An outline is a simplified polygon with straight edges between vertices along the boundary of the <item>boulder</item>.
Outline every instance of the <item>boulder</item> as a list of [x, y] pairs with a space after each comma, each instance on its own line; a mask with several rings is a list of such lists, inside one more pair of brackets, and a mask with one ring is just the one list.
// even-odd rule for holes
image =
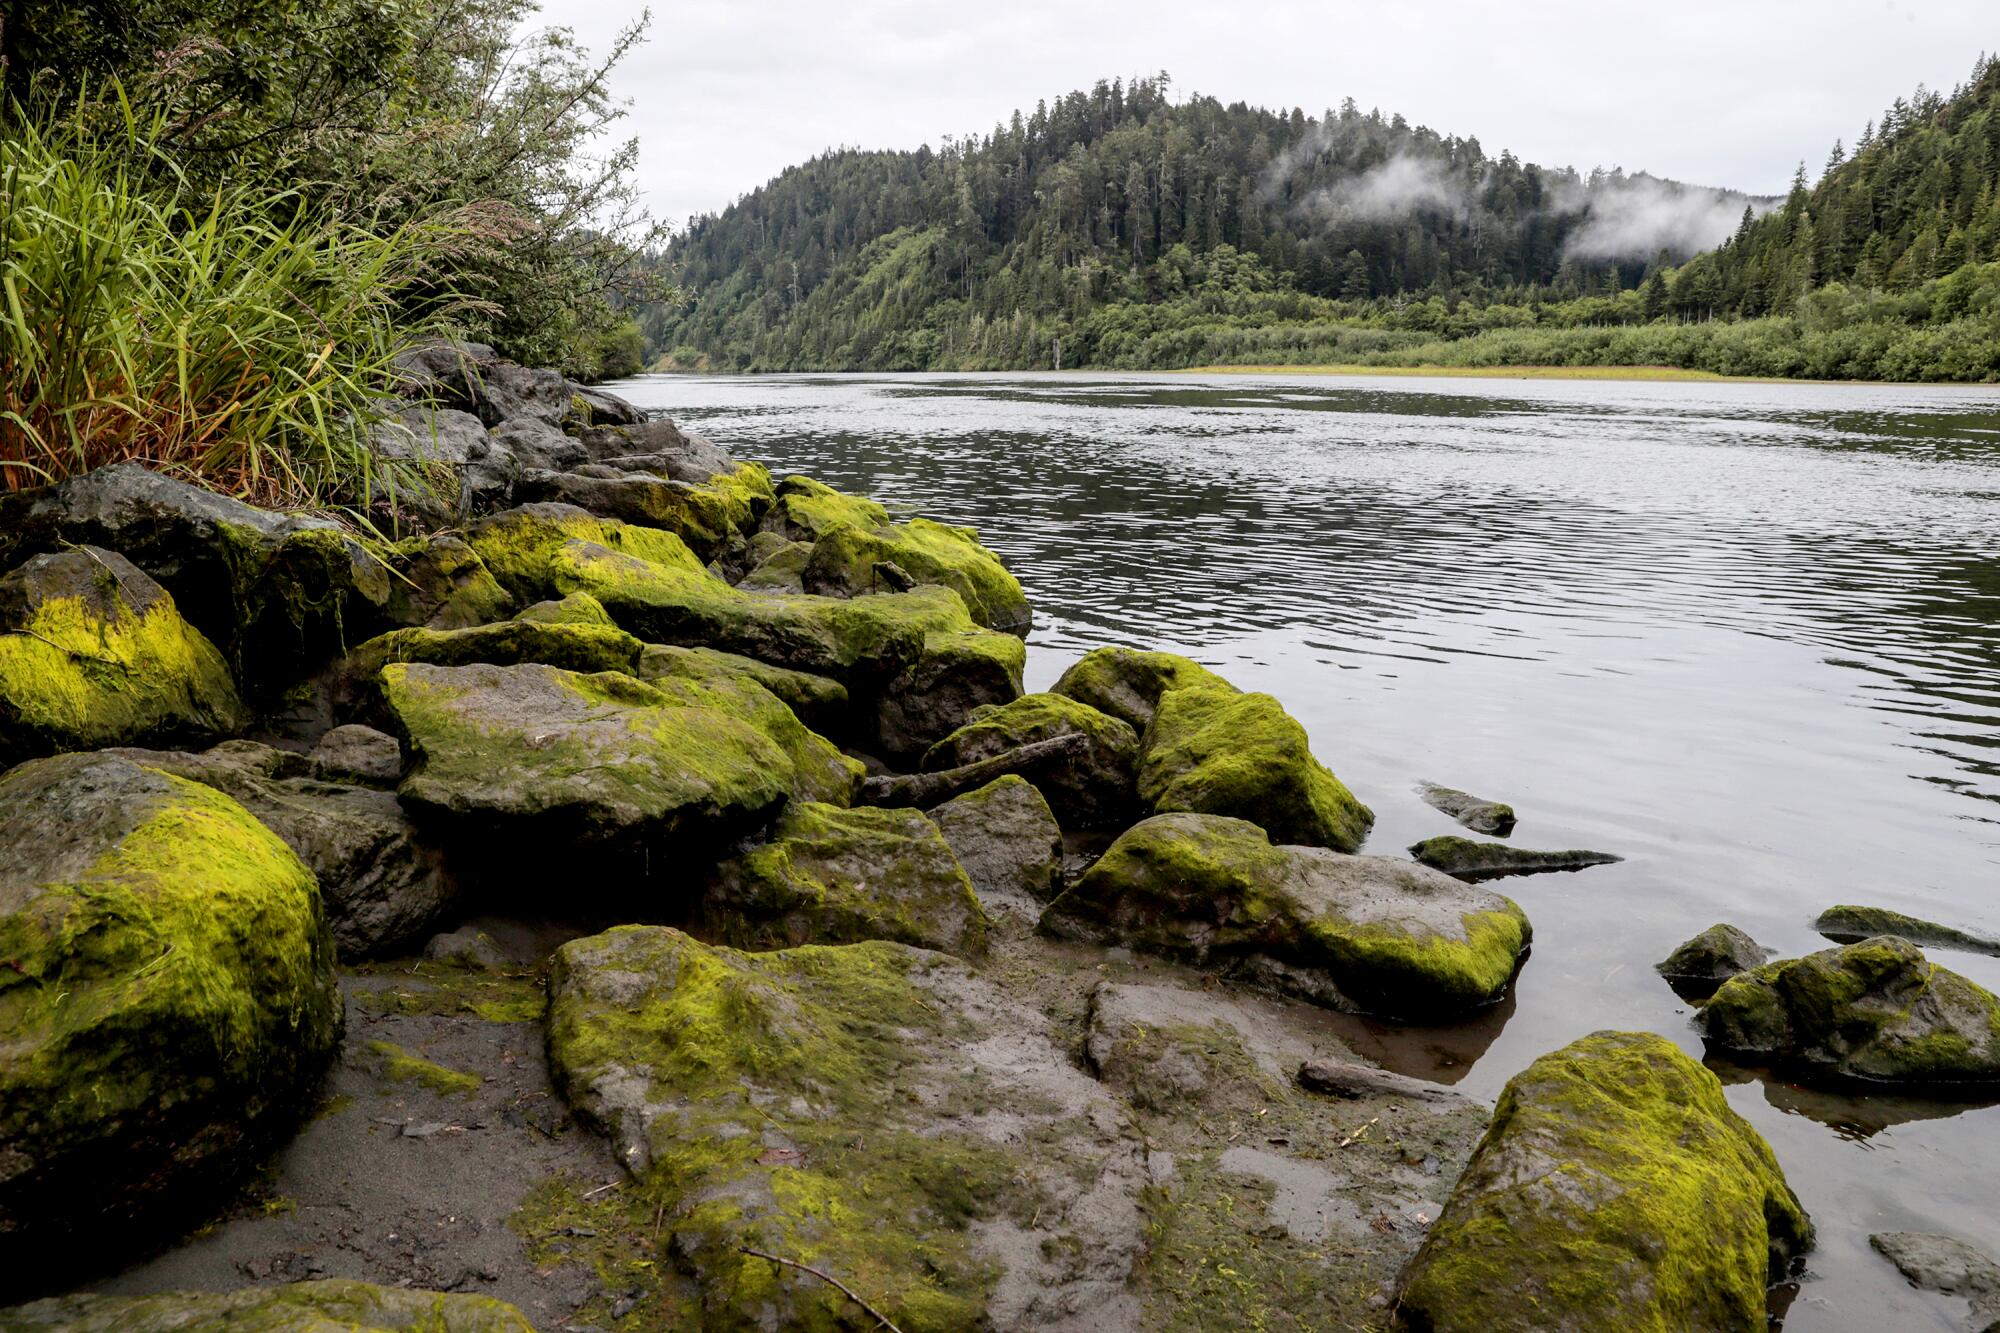
[[1810, 1078], [1899, 1085], [1918, 1091], [1927, 1087], [2000, 1082], [2000, 999], [1976, 984], [1927, 960], [1921, 950], [1906, 940], [1887, 936], [1758, 967], [1725, 981], [1695, 1018], [1710, 1047], [1730, 1055], [1780, 1066]]
[[803, 576], [812, 548], [809, 544], [795, 542], [782, 545], [759, 557], [754, 547], [748, 552], [753, 565], [736, 586], [747, 592], [803, 594], [805, 590]]
[[[578, 430], [576, 434], [591, 461], [612, 464], [626, 470], [641, 469], [678, 481], [700, 483], [736, 470], [739, 466], [727, 451], [701, 436], [682, 431], [675, 422], [663, 417], [646, 420], [617, 422], [606, 420]], [[764, 489], [769, 492], [768, 473]]]
[[977, 625], [1024, 638], [1032, 624], [1032, 612], [1020, 584], [995, 554], [981, 544], [974, 529], [948, 526], [920, 518], [901, 524], [886, 524], [878, 529], [839, 524], [817, 538], [800, 576], [807, 592], [844, 596], [907, 590], [911, 583], [948, 586], [959, 594]]
[[333, 728], [323, 736], [308, 756], [313, 776], [325, 781], [392, 787], [401, 781], [403, 767], [401, 747], [394, 737], [368, 727], [350, 724]]
[[1720, 1081], [1660, 1036], [1600, 1031], [1535, 1061], [1507, 1084], [1486, 1135], [1406, 1273], [1397, 1308], [1402, 1327], [1434, 1333], [1575, 1333], [1607, 1329], [1765, 1330], [1767, 1287], [1784, 1279], [1812, 1241], [1812, 1227], [1765, 1140], [1727, 1105]]
[[[865, 1318], [841, 1285], [903, 1331], [1136, 1328], [1141, 1313], [1130, 1283], [1145, 1247], [1144, 1152], [1123, 1109], [1072, 1062], [1044, 1014], [945, 955], [880, 941], [749, 954], [703, 945], [670, 928], [622, 927], [564, 945], [552, 961], [548, 1052], [555, 1081], [586, 1122], [605, 1129], [625, 1167], [661, 1200], [658, 1255], [688, 1276], [698, 1295], [691, 1328], [858, 1329]], [[820, 1277], [762, 1256], [809, 1262]]]
[[343, 1018], [330, 941], [314, 877], [286, 845], [238, 804], [213, 788], [111, 755], [79, 754], [29, 761], [0, 776], [0, 1058], [0, 1229], [16, 1259], [45, 1243], [58, 1252], [163, 1207], [184, 1204], [249, 1163], [306, 1100], [339, 1040]]
[[1463, 791], [1430, 783], [1422, 783], [1417, 789], [1425, 802], [1474, 832], [1501, 837], [1508, 836], [1517, 824], [1516, 813], [1511, 805], [1478, 797]]
[[2000, 939], [1929, 921], [1886, 909], [1842, 904], [1828, 909], [1815, 920], [1815, 929], [1828, 938], [1845, 944], [1879, 936], [1892, 935], [1918, 944], [2000, 956]]
[[[399, 405], [391, 399], [388, 413], [369, 427], [369, 446], [378, 459], [398, 465], [421, 481], [416, 493], [396, 493], [388, 498], [435, 521], [448, 522], [470, 509], [475, 498], [492, 494], [494, 479], [474, 469], [491, 453], [491, 442], [483, 421], [468, 412], [426, 404]], [[392, 477], [397, 469], [384, 469]]]
[[926, 751], [921, 765], [927, 772], [939, 772], [985, 761], [1032, 744], [1067, 736], [1081, 736], [1084, 747], [1065, 764], [1038, 771], [1033, 777], [1066, 829], [1122, 828], [1134, 811], [1133, 778], [1138, 751], [1138, 737], [1127, 724], [1064, 696], [1033, 693], [1000, 706], [974, 709], [972, 719]]
[[1008, 775], [932, 809], [929, 814], [965, 872], [982, 904], [991, 909], [1005, 905], [1032, 917], [1039, 914], [1040, 904], [1054, 897], [1060, 888], [1065, 843], [1056, 819], [1039, 790], [1020, 775]]
[[86, 1293], [42, 1300], [0, 1312], [0, 1325], [15, 1333], [49, 1330], [65, 1333], [181, 1333], [200, 1329], [217, 1333], [463, 1333], [533, 1333], [532, 1326], [516, 1307], [490, 1297], [385, 1287], [352, 1280], [320, 1280], [226, 1292], [181, 1292], [141, 1296], [117, 1296]]
[[472, 413], [488, 428], [511, 418], [528, 417], [556, 426], [572, 413], [572, 386], [556, 371], [525, 368], [499, 355], [489, 346], [477, 343], [439, 340], [398, 356], [397, 369], [404, 381], [403, 390], [410, 397], [428, 399], [446, 409]]
[[927, 636], [921, 656], [883, 689], [878, 707], [876, 733], [879, 751], [892, 761], [917, 762], [929, 748], [969, 722], [975, 709], [1003, 705], [1021, 697], [1026, 653], [1024, 642], [1012, 635], [986, 629]]
[[1232, 687], [1205, 686], [1170, 690], [1162, 695], [1145, 737], [1136, 780], [1139, 799], [1154, 813], [1186, 812], [1226, 816], [1259, 824], [1277, 842], [1358, 851], [1375, 817], [1336, 777], [1312, 756], [1304, 728], [1269, 694], [1241, 694]]
[[1771, 956], [1771, 951], [1756, 943], [1747, 933], [1727, 924], [1717, 924], [1677, 947], [1656, 969], [1678, 993], [1689, 999], [1704, 999], [1731, 977], [1761, 965]]
[[349, 654], [341, 670], [357, 680], [371, 680], [391, 662], [419, 662], [449, 667], [473, 664], [512, 665], [534, 662], [583, 673], [610, 671], [635, 672], [645, 646], [637, 638], [613, 626], [573, 622], [514, 620], [453, 630], [414, 628], [394, 630], [365, 642]]
[[848, 689], [830, 678], [776, 666], [747, 657], [710, 648], [645, 645], [635, 673], [642, 679], [657, 680], [671, 677], [701, 681], [749, 679], [782, 700], [807, 726], [823, 734], [840, 735], [852, 729]]
[[1234, 686], [1215, 673], [1185, 657], [1170, 653], [1113, 646], [1094, 649], [1064, 671], [1051, 692], [1078, 700], [1127, 723], [1141, 736], [1151, 723], [1161, 695], [1172, 689], [1191, 688], [1234, 690]]
[[509, 418], [490, 429], [491, 452], [485, 464], [494, 495], [511, 497], [521, 475], [534, 470], [562, 471], [588, 463], [591, 458], [582, 444], [555, 424], [538, 418], [524, 417]]
[[1956, 1238], [1926, 1233], [1895, 1232], [1870, 1235], [1870, 1245], [1890, 1261], [1912, 1285], [1920, 1289], [1968, 1299], [1971, 1307], [1971, 1328], [1988, 1331], [2000, 1322], [2000, 1263]]
[[335, 944], [342, 958], [378, 956], [424, 938], [450, 909], [457, 891], [437, 851], [421, 838], [393, 792], [318, 778], [308, 757], [246, 741], [231, 741], [199, 754], [126, 749], [111, 752], [142, 766], [201, 783], [229, 796], [286, 843], [315, 876]]
[[1518, 906], [1504, 897], [1399, 859], [1343, 855], [1323, 848], [1273, 846], [1262, 829], [1245, 821], [1210, 815], [1176, 814], [1151, 817], [1126, 832], [1042, 915], [1045, 932], [1130, 946], [1211, 967], [1332, 1007], [1402, 1019], [1434, 1019], [1459, 1015], [1501, 999], [1531, 938], [1528, 921]]
[[1471, 881], [1502, 876], [1578, 870], [1594, 866], [1620, 863], [1623, 858], [1616, 855], [1582, 850], [1536, 850], [1448, 835], [1423, 840], [1409, 847], [1410, 854], [1425, 865]]
[[870, 531], [885, 531], [893, 526], [886, 508], [868, 497], [844, 493], [814, 479], [792, 474], [784, 478], [775, 487], [775, 504], [765, 520], [766, 528], [795, 542], [813, 543], [836, 528], [844, 526]]
[[212, 739], [241, 728], [248, 720], [224, 661], [213, 645], [181, 617], [169, 593], [115, 552], [81, 546], [59, 554], [35, 556], [0, 579], [0, 767], [28, 756], [130, 743]]
[[514, 600], [497, 582], [469, 546], [456, 536], [440, 535], [403, 541], [395, 550], [392, 565], [395, 575], [383, 613], [393, 624], [445, 630], [464, 628], [507, 618], [513, 612]]
[[[846, 807], [855, 803], [866, 769], [801, 720], [778, 691], [813, 698], [813, 686], [798, 682], [803, 673], [792, 673], [720, 652], [664, 648], [651, 646], [640, 665], [640, 677], [670, 697], [696, 707], [720, 707], [749, 723], [777, 744], [791, 765], [790, 794], [795, 798]], [[821, 678], [803, 677], [810, 683]]]
[[750, 497], [727, 475], [693, 484], [644, 473], [622, 473], [608, 478], [571, 472], [525, 470], [514, 491], [521, 502], [557, 502], [581, 508], [598, 516], [640, 526], [662, 529], [677, 534], [701, 560], [712, 560], [742, 539], [754, 518]]
[[579, 420], [584, 434], [591, 428], [607, 426], [636, 426], [645, 423], [647, 419], [645, 411], [627, 400], [600, 389], [572, 384], [572, 419]]
[[802, 801], [789, 806], [771, 831], [771, 840], [721, 864], [705, 898], [702, 915], [705, 934], [720, 942], [751, 950], [886, 939], [969, 956], [984, 952], [988, 922], [970, 882], [938, 828], [919, 812], [874, 808], [850, 809]]

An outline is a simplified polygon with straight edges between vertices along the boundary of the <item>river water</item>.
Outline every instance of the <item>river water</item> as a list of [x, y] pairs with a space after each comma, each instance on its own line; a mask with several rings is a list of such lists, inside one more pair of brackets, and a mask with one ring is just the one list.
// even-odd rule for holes
[[[1279, 699], [1309, 728], [1315, 751], [1379, 816], [1369, 851], [1392, 853], [1423, 836], [1461, 831], [1414, 793], [1428, 779], [1515, 804], [1517, 845], [1615, 851], [1622, 865], [1501, 882], [1533, 919], [1536, 943], [1510, 1002], [1472, 1025], [1412, 1033], [1336, 1018], [1342, 1036], [1378, 1060], [1489, 1099], [1532, 1058], [1599, 1027], [1657, 1030], [1700, 1055], [1689, 1012], [1652, 969], [1679, 941], [1724, 920], [1789, 956], [1825, 946], [1810, 922], [1834, 902], [1874, 904], [2000, 934], [2000, 390], [1933, 387], [1047, 374], [1006, 376], [642, 377], [616, 389], [745, 455], [878, 497], [894, 509], [974, 525], [1020, 576], [1036, 607], [1028, 688], [1043, 688], [1088, 647], [1111, 642], [1178, 650]], [[1768, 1138], [1821, 1231], [1784, 1326], [1792, 1331], [1960, 1328], [1965, 1303], [1914, 1292], [1866, 1243], [1874, 1230], [1941, 1230], [2000, 1256], [2000, 1107], [1829, 1095], [1722, 1069], [1733, 1104]], [[2000, 959], [1932, 950], [1935, 959], [2000, 990]]]

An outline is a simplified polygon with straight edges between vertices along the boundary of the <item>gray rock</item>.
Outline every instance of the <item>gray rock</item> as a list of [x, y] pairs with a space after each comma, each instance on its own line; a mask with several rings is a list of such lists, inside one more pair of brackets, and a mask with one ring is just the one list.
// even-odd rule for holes
[[628, 401], [604, 390], [571, 382], [570, 387], [573, 402], [579, 399], [588, 412], [588, 419], [580, 424], [586, 427], [617, 426], [637, 426], [648, 420], [646, 412]]
[[1886, 909], [1861, 906], [1842, 905], [1827, 909], [1815, 921], [1815, 929], [1828, 938], [1845, 944], [1884, 935], [1893, 935], [1918, 944], [2000, 956], [2000, 939], [1921, 919]]
[[515, 603], [467, 544], [454, 535], [440, 534], [425, 539], [413, 551], [407, 544], [393, 556], [396, 575], [385, 610], [387, 618], [396, 625], [446, 630], [471, 627], [507, 618]]
[[1869, 1243], [1895, 1266], [1916, 1288], [1969, 1299], [1972, 1318], [1967, 1327], [1976, 1330], [1988, 1330], [2000, 1316], [2000, 1266], [1985, 1254], [1952, 1237], [1924, 1233], [1898, 1232], [1871, 1234]]
[[1508, 836], [1518, 822], [1512, 805], [1477, 797], [1465, 792], [1431, 783], [1422, 783], [1418, 789], [1425, 802], [1475, 832], [1500, 837]]
[[365, 726], [350, 724], [336, 727], [324, 735], [309, 756], [313, 775], [325, 781], [392, 787], [401, 780], [403, 763], [400, 745], [394, 737]]
[[435, 935], [426, 942], [423, 952], [424, 959], [479, 970], [498, 969], [507, 966], [510, 960], [489, 935], [468, 926], [456, 930]]
[[[531, 471], [565, 471], [589, 461], [590, 456], [581, 443], [552, 423], [533, 417], [516, 417], [493, 427], [490, 434], [495, 451], [495, 467], [506, 470], [510, 492], [524, 473]], [[503, 453], [506, 462], [497, 461]]]
[[884, 688], [877, 713], [877, 748], [888, 760], [911, 763], [921, 758], [929, 748], [972, 720], [977, 709], [1004, 705], [1021, 697], [1026, 646], [1015, 636], [987, 629], [967, 633], [930, 635], [921, 657]]
[[1139, 1109], [1174, 1114], [1238, 1094], [1245, 1085], [1264, 1088], [1268, 1097], [1279, 1097], [1284, 1077], [1282, 1064], [1263, 1044], [1271, 1026], [1269, 1017], [1225, 993], [1195, 991], [1173, 986], [1099, 982], [1091, 992], [1083, 1052], [1086, 1065], [1100, 1081], [1128, 1096]]
[[1535, 850], [1453, 836], [1441, 836], [1424, 840], [1409, 847], [1410, 854], [1421, 863], [1469, 881], [1513, 875], [1575, 870], [1622, 862], [1622, 856], [1583, 850]]
[[1731, 977], [1760, 965], [1770, 958], [1771, 952], [1738, 928], [1725, 924], [1716, 924], [1678, 947], [1655, 968], [1680, 994], [1689, 999], [1705, 998]]
[[528, 417], [559, 425], [572, 411], [571, 385], [556, 371], [530, 369], [509, 361], [482, 343], [438, 341], [407, 352], [396, 360], [409, 396], [430, 399], [444, 407], [474, 414], [489, 428], [511, 418]]
[[631, 425], [601, 425], [580, 431], [577, 438], [592, 461], [610, 463], [623, 471], [646, 471], [681, 482], [700, 484], [734, 469], [737, 464], [730, 454], [702, 436], [687, 434], [668, 418], [663, 417]]
[[400, 406], [370, 428], [369, 439], [377, 458], [436, 465], [450, 469], [454, 477], [476, 457], [483, 455], [489, 440], [485, 425], [471, 413], [423, 404]]
[[1059, 891], [1064, 849], [1063, 835], [1043, 796], [1033, 785], [1018, 775], [1009, 775], [936, 807], [928, 812], [970, 880], [981, 901], [989, 910], [1004, 907], [1032, 918], [1040, 914], [1041, 904]]
[[971, 721], [934, 745], [924, 755], [922, 768], [932, 773], [969, 766], [1036, 743], [1072, 736], [1083, 737], [1082, 749], [1066, 764], [1032, 774], [1066, 830], [1122, 827], [1134, 812], [1139, 740], [1129, 725], [1069, 698], [1051, 694], [1029, 694], [1000, 707], [975, 709]]

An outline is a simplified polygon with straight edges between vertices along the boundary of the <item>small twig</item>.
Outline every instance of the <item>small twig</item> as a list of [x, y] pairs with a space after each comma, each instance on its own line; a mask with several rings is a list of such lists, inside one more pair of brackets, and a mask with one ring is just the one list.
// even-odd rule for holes
[[800, 1270], [824, 1281], [835, 1287], [892, 1333], [902, 1333], [898, 1326], [885, 1315], [865, 1301], [842, 1282], [821, 1270], [796, 1261], [748, 1247], [739, 1247], [739, 1253]]
[[616, 1188], [623, 1182], [616, 1180], [584, 1193], [581, 1198], [588, 1199], [612, 1189]]
[[1364, 1137], [1369, 1128], [1379, 1122], [1380, 1116], [1372, 1118], [1360, 1126], [1340, 1142], [1338, 1147], [1344, 1149]]
[[127, 664], [114, 659], [70, 649], [54, 641], [35, 631], [27, 629], [12, 629], [0, 631], [0, 635], [15, 635], [37, 640], [76, 661], [88, 661], [115, 668], [129, 674], [131, 669]]

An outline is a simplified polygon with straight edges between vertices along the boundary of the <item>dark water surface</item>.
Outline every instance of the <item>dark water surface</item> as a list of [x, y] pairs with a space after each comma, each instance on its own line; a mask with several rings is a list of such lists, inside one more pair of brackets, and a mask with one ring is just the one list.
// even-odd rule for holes
[[[1651, 970], [1678, 941], [1723, 920], [1788, 955], [1826, 946], [1809, 923], [1833, 902], [1866, 902], [2000, 934], [2000, 390], [1865, 386], [1041, 375], [733, 378], [648, 377], [619, 387], [740, 453], [980, 531], [1022, 578], [1037, 609], [1028, 686], [1043, 689], [1083, 650], [1106, 641], [1177, 649], [1278, 698], [1310, 729], [1315, 750], [1379, 815], [1370, 850], [1385, 853], [1457, 826], [1419, 801], [1413, 787], [1429, 779], [1516, 804], [1519, 845], [1616, 851], [1623, 865], [1504, 882], [1534, 922], [1536, 942], [1511, 1004], [1460, 1030], [1342, 1033], [1380, 1060], [1489, 1098], [1532, 1058], [1598, 1027], [1654, 1029], [1699, 1055], [1688, 1010]], [[1956, 1328], [1965, 1303], [1914, 1293], [1865, 1243], [1871, 1230], [1943, 1230], [2000, 1256], [2000, 1108], [1834, 1096], [1726, 1070], [1732, 1103], [1768, 1137], [1820, 1228], [1821, 1242], [1785, 1325], [1791, 1331]], [[2000, 960], [1932, 950], [1935, 959], [2000, 990]]]

